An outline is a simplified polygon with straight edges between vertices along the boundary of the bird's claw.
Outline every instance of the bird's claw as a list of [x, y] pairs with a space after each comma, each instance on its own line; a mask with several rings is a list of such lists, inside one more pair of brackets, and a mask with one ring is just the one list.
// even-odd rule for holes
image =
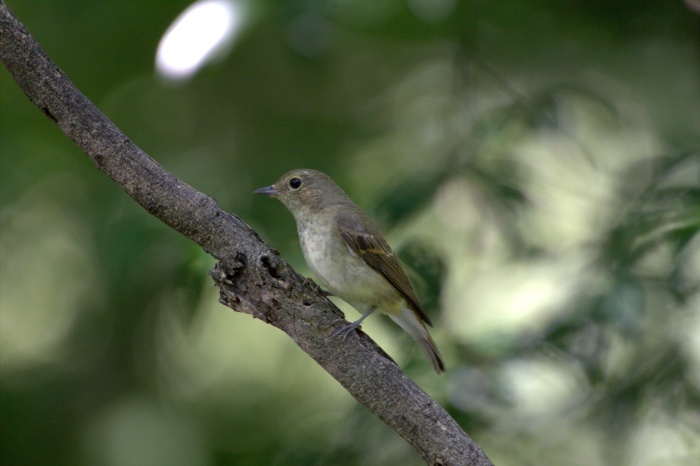
[[360, 326], [359, 322], [354, 322], [343, 326], [339, 328], [332, 332], [330, 336], [333, 337], [341, 336], [342, 339], [344, 339], [353, 331], [361, 327]]
[[370, 315], [371, 315], [376, 308], [376, 306], [371, 306], [358, 320], [349, 324], [345, 325], [334, 331], [331, 335], [332, 338], [341, 334], [343, 339], [354, 330], [358, 329], [363, 320]]

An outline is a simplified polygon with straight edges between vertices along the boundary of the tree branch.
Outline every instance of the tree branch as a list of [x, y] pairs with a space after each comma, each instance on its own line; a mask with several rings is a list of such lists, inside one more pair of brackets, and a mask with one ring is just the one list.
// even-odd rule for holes
[[220, 301], [236, 311], [250, 314], [284, 331], [306, 352], [357, 399], [412, 445], [427, 463], [438, 465], [492, 465], [481, 448], [464, 432], [442, 407], [412, 382], [384, 352], [366, 335], [355, 333], [345, 339], [330, 339], [329, 335], [341, 314], [311, 283], [299, 275], [269, 246], [240, 219], [221, 210], [214, 200], [178, 179], [153, 160], [131, 141], [70, 82], [8, 8], [4, 0], [0, 0], [0, 56], [6, 68], [31, 101], [89, 156], [92, 161], [148, 212], [195, 242], [221, 262], [210, 272], [220, 289]]

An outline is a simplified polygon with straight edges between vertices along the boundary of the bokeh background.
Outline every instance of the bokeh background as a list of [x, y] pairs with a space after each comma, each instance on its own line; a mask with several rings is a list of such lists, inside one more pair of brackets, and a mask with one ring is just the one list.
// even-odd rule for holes
[[[197, 30], [191, 1], [9, 0], [9, 6], [80, 89], [134, 141], [168, 169], [246, 221], [307, 276], [292, 218], [279, 203], [251, 194], [290, 169], [308, 166], [328, 173], [375, 218], [406, 264], [435, 324], [433, 335], [447, 361], [448, 373], [436, 377], [411, 340], [385, 317], [371, 318], [363, 327], [421, 387], [443, 404], [497, 465], [700, 465], [700, 4], [695, 0], [517, 0], [502, 2], [479, 0], [229, 0]], [[214, 260], [141, 209], [101, 172], [24, 96], [4, 68], [0, 72], [0, 461], [4, 465], [170, 466], [257, 465], [419, 465], [422, 461], [406, 443], [353, 399], [280, 331], [217, 304], [218, 294], [207, 274]], [[194, 30], [179, 29], [183, 42], [162, 42], [170, 27], [187, 10]], [[202, 61], [201, 37], [220, 44]], [[351, 320], [359, 314], [336, 300]], [[172, 61], [190, 56], [189, 68]]]

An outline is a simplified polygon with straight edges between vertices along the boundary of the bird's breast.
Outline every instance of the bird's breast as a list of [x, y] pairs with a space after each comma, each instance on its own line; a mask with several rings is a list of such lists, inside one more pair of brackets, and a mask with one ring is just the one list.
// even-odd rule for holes
[[361, 258], [349, 249], [333, 224], [328, 224], [321, 222], [315, 222], [304, 225], [298, 225], [298, 232], [303, 253], [308, 266], [324, 287], [334, 295], [350, 303], [362, 303], [368, 305], [376, 305], [387, 310], [401, 297], [396, 289], [388, 282], [384, 276], [374, 270]]

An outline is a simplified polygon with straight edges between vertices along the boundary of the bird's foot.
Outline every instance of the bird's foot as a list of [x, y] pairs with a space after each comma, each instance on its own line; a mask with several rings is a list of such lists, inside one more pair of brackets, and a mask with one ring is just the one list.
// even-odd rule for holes
[[331, 337], [335, 337], [339, 336], [344, 339], [353, 331], [361, 327], [361, 319], [359, 320], [342, 326], [331, 333]]
[[331, 323], [327, 324], [319, 324], [319, 329], [323, 330], [327, 329], [331, 327], [335, 327], [337, 324], [342, 323], [347, 321], [343, 318], [335, 318]]
[[358, 329], [362, 321], [367, 317], [373, 313], [377, 306], [371, 306], [358, 320], [349, 324], [345, 325], [334, 331], [331, 335], [331, 338], [342, 334], [342, 338], [344, 339], [354, 330]]

